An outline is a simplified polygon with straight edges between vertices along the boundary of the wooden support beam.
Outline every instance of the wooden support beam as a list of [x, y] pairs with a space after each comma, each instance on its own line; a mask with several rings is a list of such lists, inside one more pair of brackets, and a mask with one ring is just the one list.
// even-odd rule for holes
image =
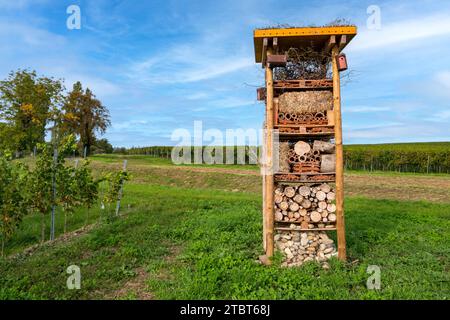
[[263, 40], [262, 49], [262, 64], [261, 62], [262, 68], [265, 68], [266, 64], [267, 51], [268, 47], [268, 38], [264, 38]]
[[[270, 259], [274, 253], [274, 215], [273, 211], [274, 201], [274, 186], [273, 163], [273, 138], [274, 116], [274, 111], [273, 98], [274, 94], [273, 89], [273, 71], [267, 62], [265, 65], [266, 89], [266, 130], [265, 134], [266, 138], [266, 160], [264, 173], [265, 175], [264, 179], [265, 187], [265, 200], [264, 213], [266, 225], [265, 226], [265, 249], [267, 261], [270, 263]], [[272, 54], [272, 48], [267, 48], [267, 55]]]
[[336, 44], [336, 37], [337, 36], [334, 35], [330, 36], [328, 41], [327, 42], [325, 46], [324, 51], [326, 53], [330, 52], [332, 49]]
[[343, 161], [343, 151], [342, 128], [341, 108], [340, 89], [340, 75], [338, 69], [336, 58], [340, 51], [340, 45], [335, 45], [332, 49], [332, 62], [333, 84], [333, 104], [335, 128], [336, 161], [336, 218], [337, 216], [336, 225], [337, 231], [338, 253], [338, 259], [346, 261], [346, 245], [345, 232], [344, 209], [344, 188]]
[[273, 49], [273, 53], [276, 54], [278, 53], [278, 37], [274, 37], [273, 40], [272, 45]]
[[346, 35], [342, 35], [340, 38], [339, 45], [339, 52], [346, 46], [347, 42], [347, 37]]

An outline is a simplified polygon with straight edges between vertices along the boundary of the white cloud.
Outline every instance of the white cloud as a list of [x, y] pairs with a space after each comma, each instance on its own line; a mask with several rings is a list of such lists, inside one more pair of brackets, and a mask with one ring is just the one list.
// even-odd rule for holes
[[448, 124], [437, 124], [424, 121], [420, 122], [414, 121], [416, 122], [404, 123], [393, 123], [385, 125], [375, 126], [368, 126], [364, 128], [356, 128], [348, 127], [344, 129], [344, 137], [346, 141], [351, 142], [358, 140], [367, 142], [371, 140], [376, 141], [392, 142], [397, 141], [443, 141], [447, 140], [450, 133]]
[[384, 48], [389, 47], [394, 47], [401, 44], [407, 44], [422, 45], [422, 43], [417, 40], [440, 36], [450, 35], [450, 16], [443, 14], [435, 14], [426, 17], [406, 20], [393, 23], [382, 23], [381, 30], [369, 30], [363, 27], [355, 38], [350, 44], [348, 48], [349, 51], [353, 51]]
[[252, 56], [252, 51], [247, 47], [238, 46], [230, 53], [228, 47], [235, 37], [233, 30], [228, 30], [225, 26], [220, 32], [202, 31], [193, 39], [188, 42], [177, 43], [151, 56], [134, 63], [130, 67], [126, 75], [134, 81], [138, 81], [152, 84], [159, 83], [192, 83], [211, 79], [255, 66]]
[[450, 90], [450, 71], [443, 71], [437, 73], [434, 78], [437, 83], [442, 87]]
[[343, 112], [346, 113], [372, 113], [377, 112], [388, 111], [391, 109], [387, 107], [382, 107], [362, 106], [354, 106], [352, 107], [343, 108]]
[[4, 22], [0, 22], [0, 40], [5, 43], [9, 43], [6, 49], [13, 49], [17, 50], [24, 49], [23, 45], [32, 46], [36, 48], [59, 48], [67, 45], [66, 39], [64, 37], [48, 31], [37, 27], [32, 27], [26, 24], [2, 21]]
[[228, 98], [219, 99], [212, 101], [211, 104], [215, 108], [233, 108], [246, 106], [255, 104], [257, 102], [251, 100], [243, 99], [235, 97], [226, 97]]
[[139, 62], [131, 67], [132, 72], [128, 72], [128, 77], [134, 80], [143, 82], [156, 83], [189, 83], [211, 79], [249, 67], [253, 67], [254, 63], [250, 57], [245, 57], [207, 56], [198, 52], [198, 54], [188, 54], [191, 58], [190, 61], [185, 54], [174, 53], [170, 54], [166, 54]]
[[45, 3], [49, 0], [0, 0], [0, 8], [5, 9], [22, 9], [31, 5], [32, 4], [36, 5], [37, 4]]
[[101, 100], [101, 98], [108, 96], [118, 95], [123, 94], [123, 90], [120, 86], [113, 83], [107, 80], [100, 78], [83, 74], [75, 74], [67, 71], [63, 73], [66, 74], [65, 78], [67, 86], [71, 86], [68, 88], [70, 90], [73, 83], [77, 81], [81, 82], [84, 88], [90, 88], [94, 94]]
[[196, 93], [189, 94], [184, 97], [188, 100], [199, 100], [208, 98], [210, 95], [205, 92], [194, 92]]

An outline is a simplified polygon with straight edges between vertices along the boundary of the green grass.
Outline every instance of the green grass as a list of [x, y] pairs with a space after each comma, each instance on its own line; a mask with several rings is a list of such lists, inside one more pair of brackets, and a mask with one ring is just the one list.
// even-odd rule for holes
[[[147, 155], [130, 155], [108, 154], [101, 154], [89, 157], [94, 160], [105, 163], [119, 163], [126, 159], [131, 163], [136, 164], [144, 165], [163, 166], [175, 166], [170, 159], [149, 156]], [[259, 170], [259, 167], [257, 165], [245, 164], [241, 165], [235, 164], [215, 164], [211, 165], [203, 164], [182, 164], [177, 166], [183, 166], [203, 168], [215, 168], [249, 170]]]
[[[144, 270], [147, 274], [140, 285], [158, 299], [431, 299], [448, 299], [450, 295], [450, 252], [448, 244], [450, 239], [450, 210], [448, 204], [433, 204], [425, 202], [406, 202], [357, 198], [346, 198], [346, 220], [349, 261], [354, 263], [344, 264], [336, 260], [331, 261], [332, 270], [323, 270], [314, 262], [299, 268], [280, 268], [278, 256], [274, 265], [268, 268], [254, 262], [261, 253], [261, 200], [259, 194], [129, 183], [125, 189], [126, 204], [132, 205], [121, 218], [104, 221], [88, 233], [65, 242], [58, 242], [41, 247], [31, 256], [0, 261], [0, 299], [70, 299], [111, 298], [130, 281], [136, 278], [139, 270]], [[67, 290], [65, 269], [72, 264], [80, 265], [82, 277], [82, 290]], [[382, 289], [378, 292], [366, 289], [367, 265], [380, 265]], [[123, 298], [137, 298], [131, 291]]]
[[394, 143], [372, 144], [352, 144], [344, 146], [344, 150], [353, 151], [364, 151], [368, 150], [379, 151], [398, 151], [405, 152], [410, 151], [433, 152], [450, 151], [450, 142], [414, 142], [410, 143]]

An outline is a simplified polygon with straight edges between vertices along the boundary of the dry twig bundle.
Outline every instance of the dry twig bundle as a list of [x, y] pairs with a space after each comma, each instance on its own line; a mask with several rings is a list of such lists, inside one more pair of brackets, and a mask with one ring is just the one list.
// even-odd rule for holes
[[322, 112], [332, 109], [333, 97], [332, 92], [328, 91], [302, 91], [298, 92], [287, 92], [282, 94], [279, 98], [279, 112], [286, 113], [313, 113]]
[[286, 52], [287, 56], [287, 63], [285, 67], [274, 68], [274, 80], [295, 80], [302, 79], [309, 80], [330, 78], [330, 73], [331, 69], [330, 66], [331, 58], [330, 54], [315, 50], [309, 47], [310, 48], [291, 48]]

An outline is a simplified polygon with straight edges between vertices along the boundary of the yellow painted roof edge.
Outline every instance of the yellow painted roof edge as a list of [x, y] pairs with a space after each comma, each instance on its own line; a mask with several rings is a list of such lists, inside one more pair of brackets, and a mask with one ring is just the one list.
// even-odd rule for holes
[[303, 36], [326, 35], [338, 35], [345, 34], [352, 35], [352, 34], [356, 35], [357, 31], [357, 26], [338, 26], [334, 27], [313, 27], [291, 28], [285, 28], [263, 29], [254, 29], [254, 38], [275, 37], [288, 37]]

